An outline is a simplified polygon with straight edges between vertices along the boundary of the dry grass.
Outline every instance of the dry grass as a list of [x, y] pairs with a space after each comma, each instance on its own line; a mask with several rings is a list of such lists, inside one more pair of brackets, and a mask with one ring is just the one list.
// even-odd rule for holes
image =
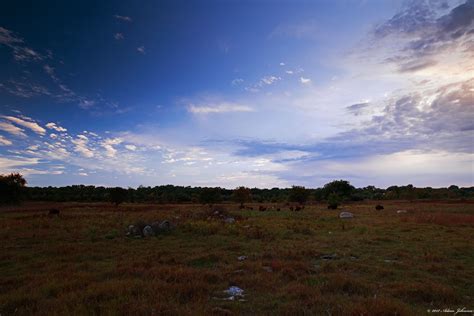
[[[235, 224], [225, 224], [206, 207], [195, 205], [123, 205], [118, 208], [107, 204], [55, 204], [37, 203], [0, 209], [0, 315], [124, 314], [151, 315], [230, 315], [234, 314], [333, 315], [412, 315], [425, 313], [427, 308], [473, 308], [474, 246], [473, 204], [469, 202], [385, 202], [383, 211], [374, 211], [374, 202], [347, 204], [342, 208], [357, 215], [353, 220], [342, 221], [337, 216], [339, 211], [326, 210], [325, 205], [312, 205], [297, 213], [288, 210], [259, 212], [258, 205], [254, 205], [255, 211], [239, 210], [237, 205], [221, 205], [221, 212], [236, 218]], [[174, 232], [146, 239], [126, 238], [125, 227], [139, 220], [150, 221], [169, 219], [179, 225]], [[243, 302], [222, 300], [222, 291], [232, 285], [244, 288], [246, 296]], [[47, 210], [53, 206], [62, 210], [59, 218], [46, 216]], [[248, 257], [243, 261], [236, 260], [241, 254]], [[396, 214], [399, 209], [407, 210], [407, 214]], [[325, 255], [333, 255], [331, 259], [323, 259]]]

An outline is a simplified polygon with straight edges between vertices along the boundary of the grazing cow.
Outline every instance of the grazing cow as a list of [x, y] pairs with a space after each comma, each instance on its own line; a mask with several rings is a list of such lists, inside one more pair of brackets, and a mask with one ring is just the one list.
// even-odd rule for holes
[[381, 205], [379, 204], [377, 205], [376, 205], [375, 209], [378, 210], [382, 210], [385, 208]]
[[296, 206], [295, 208], [295, 212], [300, 211], [302, 208], [300, 206]]
[[267, 208], [263, 206], [259, 206], [259, 211], [266, 211]]
[[51, 209], [50, 209], [48, 213], [49, 216], [58, 216], [60, 215], [60, 211], [57, 209], [53, 209], [55, 208]]
[[280, 208], [279, 207], [275, 210], [280, 211]]
[[290, 206], [290, 211], [294, 211], [294, 210], [293, 206]]

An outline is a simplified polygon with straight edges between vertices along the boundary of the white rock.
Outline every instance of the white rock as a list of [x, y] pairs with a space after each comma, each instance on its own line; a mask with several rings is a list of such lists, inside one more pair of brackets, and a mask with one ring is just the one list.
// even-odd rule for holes
[[354, 215], [352, 213], [348, 212], [341, 212], [339, 215], [340, 218], [345, 219], [349, 219], [354, 217]]

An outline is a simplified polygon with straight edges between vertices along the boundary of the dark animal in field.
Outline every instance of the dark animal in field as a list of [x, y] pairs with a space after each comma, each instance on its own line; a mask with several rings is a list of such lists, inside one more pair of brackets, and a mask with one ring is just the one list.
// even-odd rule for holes
[[247, 206], [244, 208], [248, 210], [253, 210], [253, 207]]
[[48, 213], [49, 216], [59, 216], [60, 214], [60, 210], [56, 209], [52, 208], [54, 209], [50, 209]]
[[280, 211], [280, 208], [275, 209], [278, 211]]
[[302, 207], [298, 206], [295, 207], [295, 212], [298, 211], [302, 210]]
[[336, 204], [330, 204], [326, 207], [329, 209], [337, 209], [338, 207], [338, 205]]
[[266, 211], [267, 209], [267, 208], [263, 206], [259, 206], [259, 211]]
[[293, 206], [290, 206], [289, 210], [290, 208], [290, 211], [294, 211], [294, 210]]
[[378, 210], [382, 210], [385, 208], [381, 205], [379, 204], [377, 205], [376, 205], [375, 209]]

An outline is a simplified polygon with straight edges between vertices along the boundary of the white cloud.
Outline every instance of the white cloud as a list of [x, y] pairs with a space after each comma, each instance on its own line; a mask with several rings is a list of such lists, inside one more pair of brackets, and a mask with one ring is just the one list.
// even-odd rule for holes
[[124, 37], [122, 33], [116, 33], [115, 32], [114, 37], [116, 40], [120, 40], [124, 39]]
[[15, 158], [1, 157], [0, 158], [0, 172], [3, 173], [8, 173], [16, 171], [15, 168], [28, 165], [35, 165], [40, 163], [40, 162], [39, 158], [26, 158], [18, 156], [13, 157]]
[[263, 84], [270, 85], [282, 79], [281, 77], [271, 76], [265, 76], [260, 80], [260, 84]]
[[255, 110], [249, 106], [233, 103], [223, 102], [223, 103], [207, 105], [196, 105], [192, 104], [188, 106], [188, 111], [195, 114], [205, 114], [215, 113], [238, 112], [251, 112]]
[[1, 116], [1, 117], [10, 121], [16, 124], [24, 127], [29, 129], [38, 134], [43, 135], [46, 133], [46, 130], [34, 121], [26, 120], [15, 117], [9, 116]]
[[86, 136], [82, 135], [78, 135], [76, 139], [71, 140], [71, 141], [75, 146], [74, 151], [79, 153], [83, 156], [87, 158], [91, 158], [94, 157], [94, 152], [90, 149], [89, 149], [87, 145], [88, 143], [88, 139]]
[[292, 70], [289, 70], [285, 71], [287, 74], [292, 75], [294, 72]]
[[131, 144], [127, 144], [126, 146], [125, 144], [125, 148], [131, 151], [135, 151], [137, 148], [136, 146]]
[[16, 136], [26, 137], [26, 135], [24, 132], [24, 130], [14, 125], [9, 122], [4, 122], [0, 121], [0, 130], [2, 130]]
[[302, 77], [300, 77], [300, 82], [303, 84], [307, 84], [311, 83], [311, 79]]
[[52, 122], [48, 123], [46, 125], [47, 128], [55, 130], [58, 132], [66, 132], [67, 130], [67, 129], [60, 126]]
[[137, 51], [142, 54], [146, 54], [146, 51], [144, 46], [139, 46], [141, 47], [137, 47]]
[[112, 158], [113, 158], [116, 156], [117, 150], [112, 146], [117, 145], [123, 142], [123, 139], [119, 138], [107, 138], [109, 139], [105, 139], [103, 143], [101, 145], [106, 151], [106, 156]]
[[281, 66], [285, 66], [285, 63], [284, 62], [280, 62], [279, 66], [280, 65]]
[[5, 146], [12, 145], [12, 142], [6, 138], [4, 136], [0, 135], [0, 146]]

